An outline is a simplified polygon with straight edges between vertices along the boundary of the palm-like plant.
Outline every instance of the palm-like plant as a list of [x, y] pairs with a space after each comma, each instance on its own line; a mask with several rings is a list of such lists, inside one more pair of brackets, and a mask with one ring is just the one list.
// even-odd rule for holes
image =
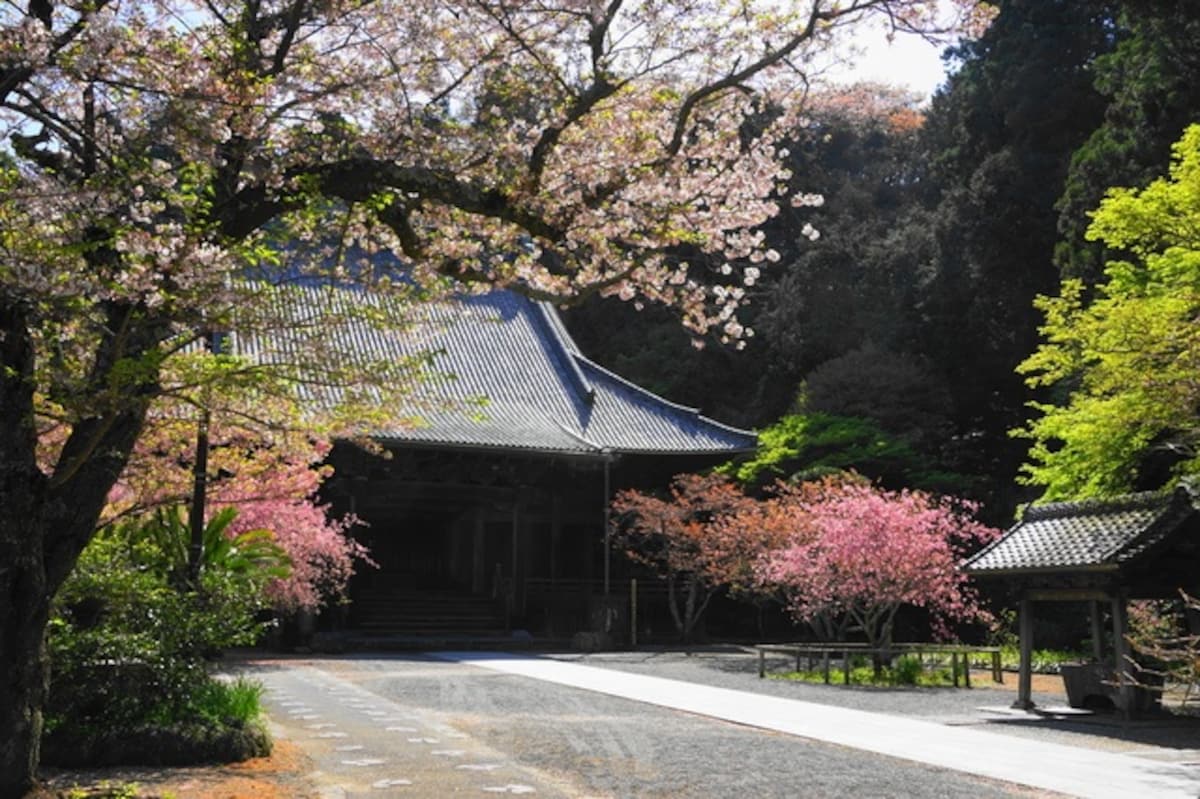
[[[291, 560], [269, 529], [250, 530], [231, 535], [228, 531], [237, 514], [237, 508], [226, 507], [214, 514], [204, 527], [200, 552], [198, 574], [217, 573], [264, 582], [270, 579], [285, 579], [291, 572]], [[145, 566], [165, 572], [176, 585], [187, 585], [190, 571], [190, 529], [184, 512], [178, 505], [157, 509], [152, 517], [122, 524], [116, 532], [126, 538], [134, 548], [137, 557]]]

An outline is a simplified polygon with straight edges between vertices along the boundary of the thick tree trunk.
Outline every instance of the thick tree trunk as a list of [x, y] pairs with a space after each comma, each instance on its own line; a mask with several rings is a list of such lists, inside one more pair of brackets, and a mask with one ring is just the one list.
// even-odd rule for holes
[[0, 425], [0, 799], [18, 799], [32, 786], [36, 773], [42, 724], [42, 706], [48, 683], [48, 663], [43, 640], [50, 606], [43, 557], [46, 481], [36, 463], [36, 436], [33, 417], [33, 345], [27, 330], [23, 307], [4, 304], [0, 306], [0, 405], [3, 421]]
[[42, 709], [48, 686], [49, 666], [44, 640], [50, 605], [41, 553], [39, 521], [27, 502], [20, 508], [6, 502], [0, 512], [0, 609], [0, 799], [18, 799], [31, 788], [36, 777], [42, 728]]
[[[151, 381], [125, 394], [120, 405], [76, 422], [49, 477], [38, 466], [34, 404], [34, 348], [27, 308], [20, 302], [0, 299], [0, 623], [0, 799], [20, 799], [35, 783], [38, 766], [43, 706], [50, 678], [45, 636], [52, 600], [92, 536], [109, 492], [125, 465], [143, 425], [149, 397], [155, 387]], [[123, 343], [114, 336], [99, 348], [91, 379], [98, 392], [106, 385], [111, 370], [121, 357], [146, 351], [156, 331], [151, 327], [141, 340], [127, 334]], [[115, 321], [122, 308], [110, 308]]]

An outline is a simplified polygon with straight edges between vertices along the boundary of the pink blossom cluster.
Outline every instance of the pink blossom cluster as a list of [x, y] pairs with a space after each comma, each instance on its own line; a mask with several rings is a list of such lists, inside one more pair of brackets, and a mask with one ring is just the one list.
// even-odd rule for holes
[[724, 475], [677, 475], [666, 498], [631, 490], [620, 493], [614, 501], [616, 542], [631, 558], [654, 568], [671, 583], [687, 581], [710, 593], [723, 586], [743, 595], [783, 595], [797, 620], [812, 623], [822, 634], [841, 635], [853, 629], [861, 630], [873, 644], [888, 641], [895, 615], [903, 605], [928, 609], [935, 634], [948, 635], [950, 622], [988, 619], [959, 564], [963, 558], [1001, 532], [973, 520], [975, 504], [911, 490], [887, 491], [852, 475], [803, 484], [778, 483], [769, 497], [759, 500], [748, 496]]
[[230, 535], [259, 528], [273, 531], [275, 540], [291, 559], [291, 574], [285, 579], [276, 579], [267, 587], [268, 597], [273, 607], [284, 613], [302, 610], [313, 611], [330, 601], [341, 599], [358, 562], [370, 562], [366, 549], [348, 533], [357, 522], [351, 515], [331, 520], [328, 506], [315, 503], [310, 497], [293, 498], [256, 499], [232, 503], [238, 510], [238, 516], [230, 527]]
[[782, 488], [778, 501], [790, 506], [798, 522], [786, 545], [760, 559], [754, 571], [761, 584], [782, 588], [796, 617], [804, 621], [823, 615], [850, 616], [871, 640], [887, 630], [896, 611], [905, 604], [929, 610], [937, 631], [948, 632], [948, 622], [984, 618], [977, 596], [958, 565], [964, 556], [1001, 532], [971, 519], [975, 506], [913, 490], [889, 491], [862, 482], [834, 480], [798, 489]]
[[[358, 563], [371, 564], [367, 551], [350, 533], [359, 522], [353, 515], [332, 518], [329, 506], [317, 501], [317, 491], [332, 469], [324, 463], [330, 445], [300, 432], [276, 431], [273, 437], [264, 431], [228, 422], [209, 426], [209, 485], [206, 494], [206, 516], [231, 505], [239, 512], [228, 532], [231, 536], [252, 529], [268, 529], [291, 560], [291, 572], [287, 578], [273, 580], [267, 589], [269, 602], [279, 611], [314, 610], [341, 597]], [[191, 415], [159, 409], [119, 482], [110, 493], [105, 520], [137, 514], [158, 506], [191, 502], [197, 423]]]

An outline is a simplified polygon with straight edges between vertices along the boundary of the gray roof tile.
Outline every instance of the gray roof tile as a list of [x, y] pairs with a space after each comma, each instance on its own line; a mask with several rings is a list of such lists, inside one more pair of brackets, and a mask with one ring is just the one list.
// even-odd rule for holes
[[1192, 497], [1185, 487], [1172, 492], [1143, 493], [1102, 501], [1065, 502], [1028, 507], [1022, 520], [964, 564], [966, 571], [977, 574], [1030, 572], [1049, 570], [1070, 571], [1115, 568], [1137, 557], [1175, 529], [1184, 518], [1194, 512]]
[[[754, 448], [756, 434], [717, 423], [693, 409], [673, 404], [596, 365], [581, 354], [552, 308], [508, 291], [497, 291], [422, 304], [402, 311], [416, 323], [402, 334], [350, 316], [325, 332], [342, 349], [375, 359], [401, 359], [433, 351], [429, 379], [414, 385], [413, 408], [400, 410], [420, 417], [422, 425], [375, 430], [372, 435], [390, 442], [478, 448], [496, 448], [584, 454], [627, 453], [727, 454]], [[288, 286], [273, 295], [282, 310], [299, 318], [312, 314], [312, 309], [381, 302], [379, 296], [348, 288]], [[295, 343], [277, 331], [263, 336], [235, 336], [238, 351], [256, 358], [269, 358], [272, 351], [295, 352]], [[480, 407], [446, 407], [481, 397], [487, 401]]]

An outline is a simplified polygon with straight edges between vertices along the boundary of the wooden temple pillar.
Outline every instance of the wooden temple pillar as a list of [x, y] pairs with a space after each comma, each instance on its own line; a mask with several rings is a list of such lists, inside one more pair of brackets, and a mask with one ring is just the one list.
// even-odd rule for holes
[[1011, 707], [1023, 710], [1032, 710], [1035, 706], [1032, 697], [1032, 660], [1033, 638], [1033, 602], [1027, 595], [1023, 595], [1019, 604], [1019, 636], [1020, 656], [1017, 699]]
[[488, 576], [486, 558], [486, 522], [485, 509], [481, 506], [477, 506], [472, 513], [471, 525], [472, 545], [472, 573], [471, 586], [474, 593], [481, 595], [488, 591]]

